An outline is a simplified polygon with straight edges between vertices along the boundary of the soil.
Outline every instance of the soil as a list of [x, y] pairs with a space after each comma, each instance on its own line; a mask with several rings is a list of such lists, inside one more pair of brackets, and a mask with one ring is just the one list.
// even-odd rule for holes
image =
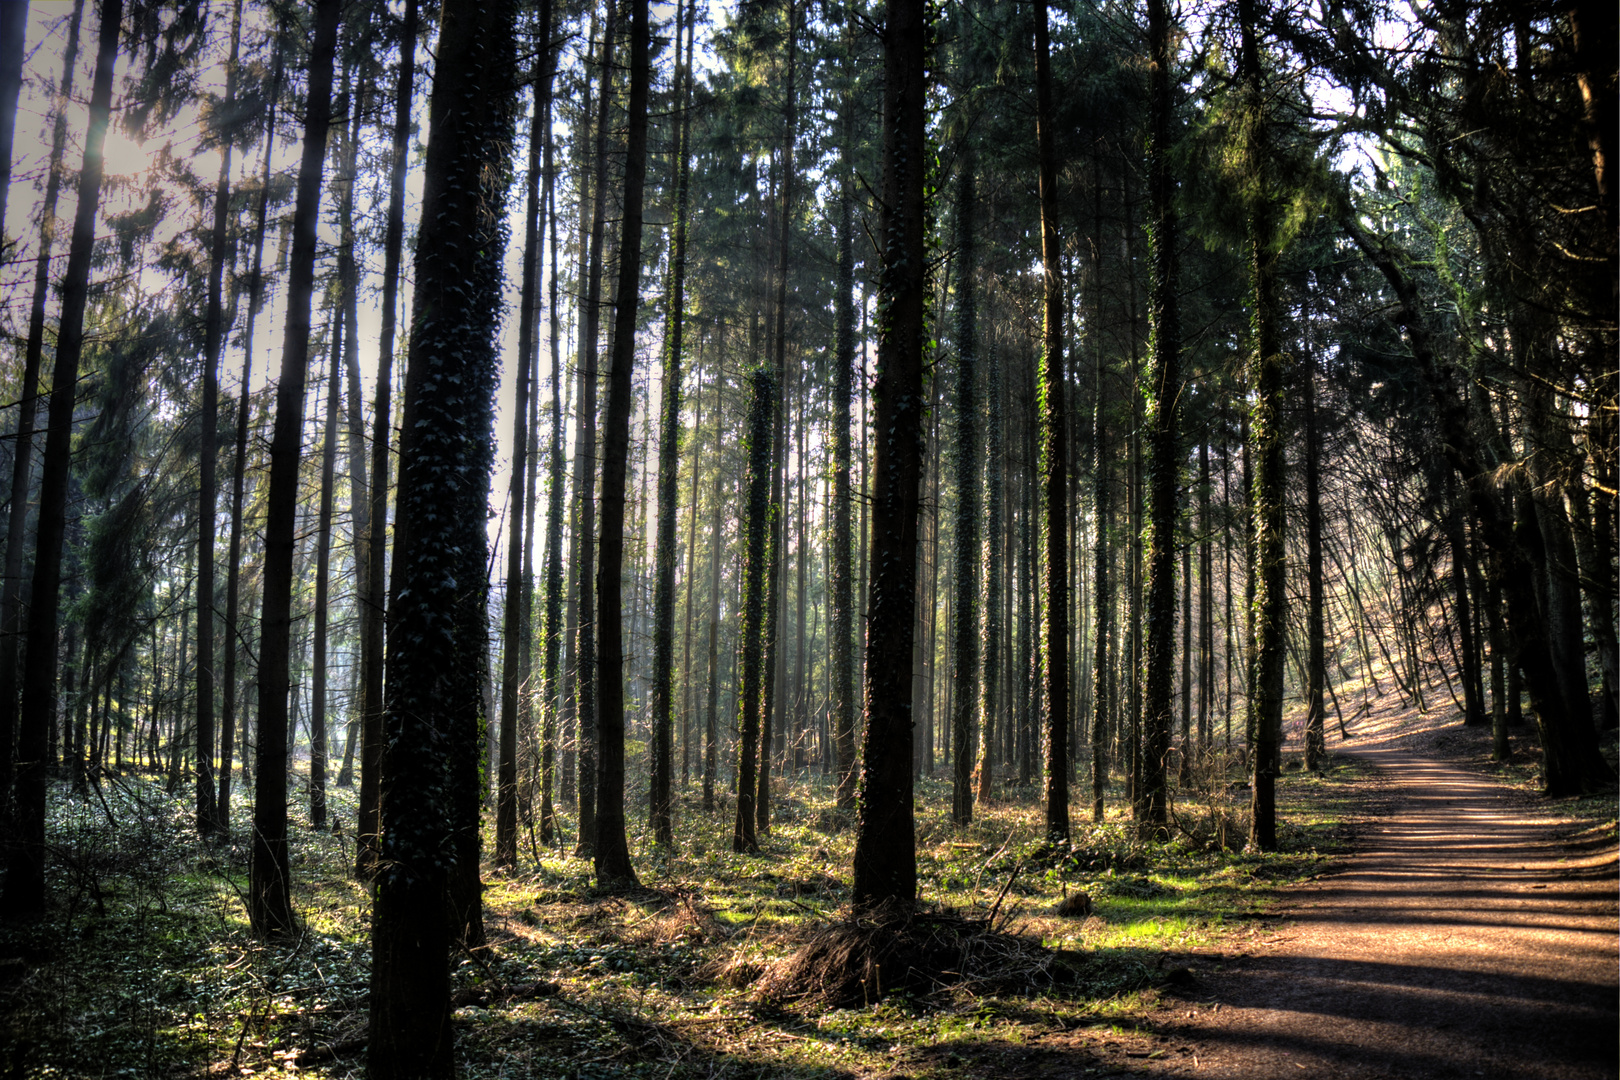
[[1317, 881], [1283, 891], [1270, 919], [1223, 949], [1185, 957], [1188, 970], [1166, 988], [1157, 1007], [1131, 1024], [1051, 1033], [1022, 1046], [934, 1048], [925, 1056], [974, 1076], [1023, 1077], [1193, 1076], [1258, 1080], [1293, 1078], [1467, 1077], [1581, 1080], [1616, 1077], [1620, 1038], [1616, 853], [1613, 814], [1600, 824], [1559, 815], [1559, 807], [1472, 768], [1489, 753], [1488, 734], [1442, 729], [1409, 714], [1369, 718], [1333, 750], [1371, 765], [1366, 817], [1357, 828], [1354, 853]]

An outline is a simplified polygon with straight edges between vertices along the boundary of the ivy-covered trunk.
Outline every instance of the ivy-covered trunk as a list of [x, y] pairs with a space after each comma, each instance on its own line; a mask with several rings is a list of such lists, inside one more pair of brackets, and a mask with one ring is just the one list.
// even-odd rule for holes
[[923, 365], [926, 342], [926, 174], [929, 158], [925, 128], [928, 25], [923, 0], [890, 0], [884, 25], [883, 182], [878, 235], [881, 241], [877, 371], [873, 389], [877, 443], [874, 454], [871, 517], [870, 582], [865, 671], [865, 738], [853, 872], [853, 903], [857, 909], [913, 908], [917, 893], [912, 764], [912, 647], [915, 630], [916, 554], [925, 398]]
[[1039, 712], [1045, 751], [1045, 831], [1048, 840], [1055, 843], [1068, 840], [1069, 607], [1068, 602], [1068, 484], [1063, 325], [1065, 317], [1061, 246], [1056, 224], [1057, 203], [1055, 151], [1053, 146], [1050, 61], [1046, 4], [1041, 0], [1035, 9], [1035, 45], [1038, 160], [1044, 294], [1042, 350], [1039, 373], [1039, 473], [1043, 580], [1040, 588], [1042, 689]]
[[1180, 449], [1177, 416], [1182, 382], [1177, 297], [1177, 220], [1173, 202], [1175, 191], [1169, 163], [1172, 101], [1170, 15], [1163, 0], [1149, 0], [1149, 127], [1147, 159], [1150, 210], [1149, 367], [1145, 391], [1145, 423], [1149, 439], [1145, 572], [1146, 641], [1142, 671], [1143, 703], [1142, 797], [1147, 825], [1161, 833], [1167, 823], [1167, 759], [1171, 744], [1173, 675], [1175, 660], [1175, 556], [1178, 509]]
[[771, 371], [761, 368], [750, 373], [750, 400], [746, 438], [748, 459], [743, 516], [745, 521], [742, 611], [739, 658], [737, 800], [732, 846], [734, 853], [757, 852], [755, 807], [756, 768], [760, 750], [763, 680], [769, 674], [763, 670], [765, 582], [769, 520], [772, 423], [777, 386]]
[[483, 511], [491, 472], [492, 400], [497, 368], [494, 338], [502, 292], [504, 161], [511, 139], [514, 5], [508, 0], [461, 6], [441, 31], [424, 172], [423, 214], [415, 264], [416, 291], [402, 414], [382, 771], [382, 849], [375, 896], [368, 1065], [370, 1076], [450, 1076], [454, 1073], [448, 975], [452, 937], [468, 929], [467, 897], [459, 891], [478, 849], [464, 840], [469, 768], [476, 778], [476, 751], [483, 704], [486, 531]]
[[[1247, 214], [1251, 331], [1249, 378], [1254, 397], [1249, 411], [1249, 449], [1253, 472], [1251, 485], [1253, 620], [1248, 726], [1253, 738], [1253, 776], [1250, 841], [1262, 851], [1276, 846], [1275, 783], [1280, 770], [1281, 721], [1286, 640], [1285, 485], [1283, 441], [1284, 357], [1280, 351], [1276, 327], [1280, 313], [1271, 209], [1262, 190], [1251, 193]], [[1254, 0], [1240, 0], [1240, 20], [1242, 36], [1241, 72], [1250, 110], [1263, 108], [1262, 70], [1256, 38]], [[1263, 120], [1257, 117], [1247, 150], [1250, 180], [1256, 182], [1268, 148]]]

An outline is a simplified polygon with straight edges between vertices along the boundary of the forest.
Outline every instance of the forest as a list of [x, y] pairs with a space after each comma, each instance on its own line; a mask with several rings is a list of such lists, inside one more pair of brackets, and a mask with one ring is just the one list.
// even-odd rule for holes
[[[1282, 897], [1361, 863], [1374, 818], [1410, 823], [1422, 788], [1489, 781], [1599, 862], [1561, 883], [1613, 881], [1619, 646], [1620, 232], [1612, 174], [1620, 125], [1620, 16], [1601, 0], [957, 0], [454, 0], [0, 1], [0, 514], [0, 1064], [9, 1076], [167, 1075], [992, 1077], [1048, 1075], [1018, 1055], [1061, 1054], [1074, 1075], [1273, 1075], [1167, 1027], [1171, 1000], [1232, 1001], [1216, 972]], [[1499, 1038], [1564, 1040], [1576, 1077], [1613, 1075], [1613, 970], [1596, 1011], [1505, 1020]], [[1612, 969], [1614, 895], [1591, 910]], [[1418, 783], [1428, 753], [1463, 770]]]

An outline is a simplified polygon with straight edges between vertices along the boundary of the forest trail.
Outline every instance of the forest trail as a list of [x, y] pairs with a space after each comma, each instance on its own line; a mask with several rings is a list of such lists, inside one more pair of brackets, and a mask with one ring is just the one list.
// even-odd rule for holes
[[1321, 880], [1285, 891], [1266, 932], [1214, 956], [1189, 958], [1196, 978], [1143, 1024], [1144, 1039], [1125, 1037], [1107, 1047], [1083, 1031], [1039, 1041], [1037, 1072], [1044, 1077], [1112, 1075], [1194, 1076], [1269, 1080], [1282, 1077], [1473, 1077], [1557, 1080], [1614, 1077], [1618, 1069], [1616, 848], [1608, 832], [1554, 819], [1520, 791], [1389, 738], [1378, 744], [1354, 739], [1335, 748], [1374, 767], [1373, 814], [1359, 831], [1355, 852]]

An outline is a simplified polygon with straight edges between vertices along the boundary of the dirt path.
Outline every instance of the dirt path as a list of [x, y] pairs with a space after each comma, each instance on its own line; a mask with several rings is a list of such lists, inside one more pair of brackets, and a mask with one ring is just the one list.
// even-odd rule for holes
[[1571, 847], [1572, 824], [1550, 820], [1521, 794], [1492, 780], [1392, 742], [1339, 748], [1377, 768], [1383, 811], [1362, 829], [1356, 854], [1340, 864], [1340, 872], [1284, 894], [1279, 923], [1248, 952], [1195, 959], [1195, 980], [1151, 1020], [1155, 1037], [1099, 1041], [1094, 1031], [1043, 1039], [1030, 1064], [1044, 1077], [1125, 1075], [1198, 1076], [1269, 1080], [1282, 1077], [1472, 1077], [1578, 1080], [1616, 1076], [1620, 1027], [1617, 993], [1617, 897], [1615, 849], [1609, 838]]

